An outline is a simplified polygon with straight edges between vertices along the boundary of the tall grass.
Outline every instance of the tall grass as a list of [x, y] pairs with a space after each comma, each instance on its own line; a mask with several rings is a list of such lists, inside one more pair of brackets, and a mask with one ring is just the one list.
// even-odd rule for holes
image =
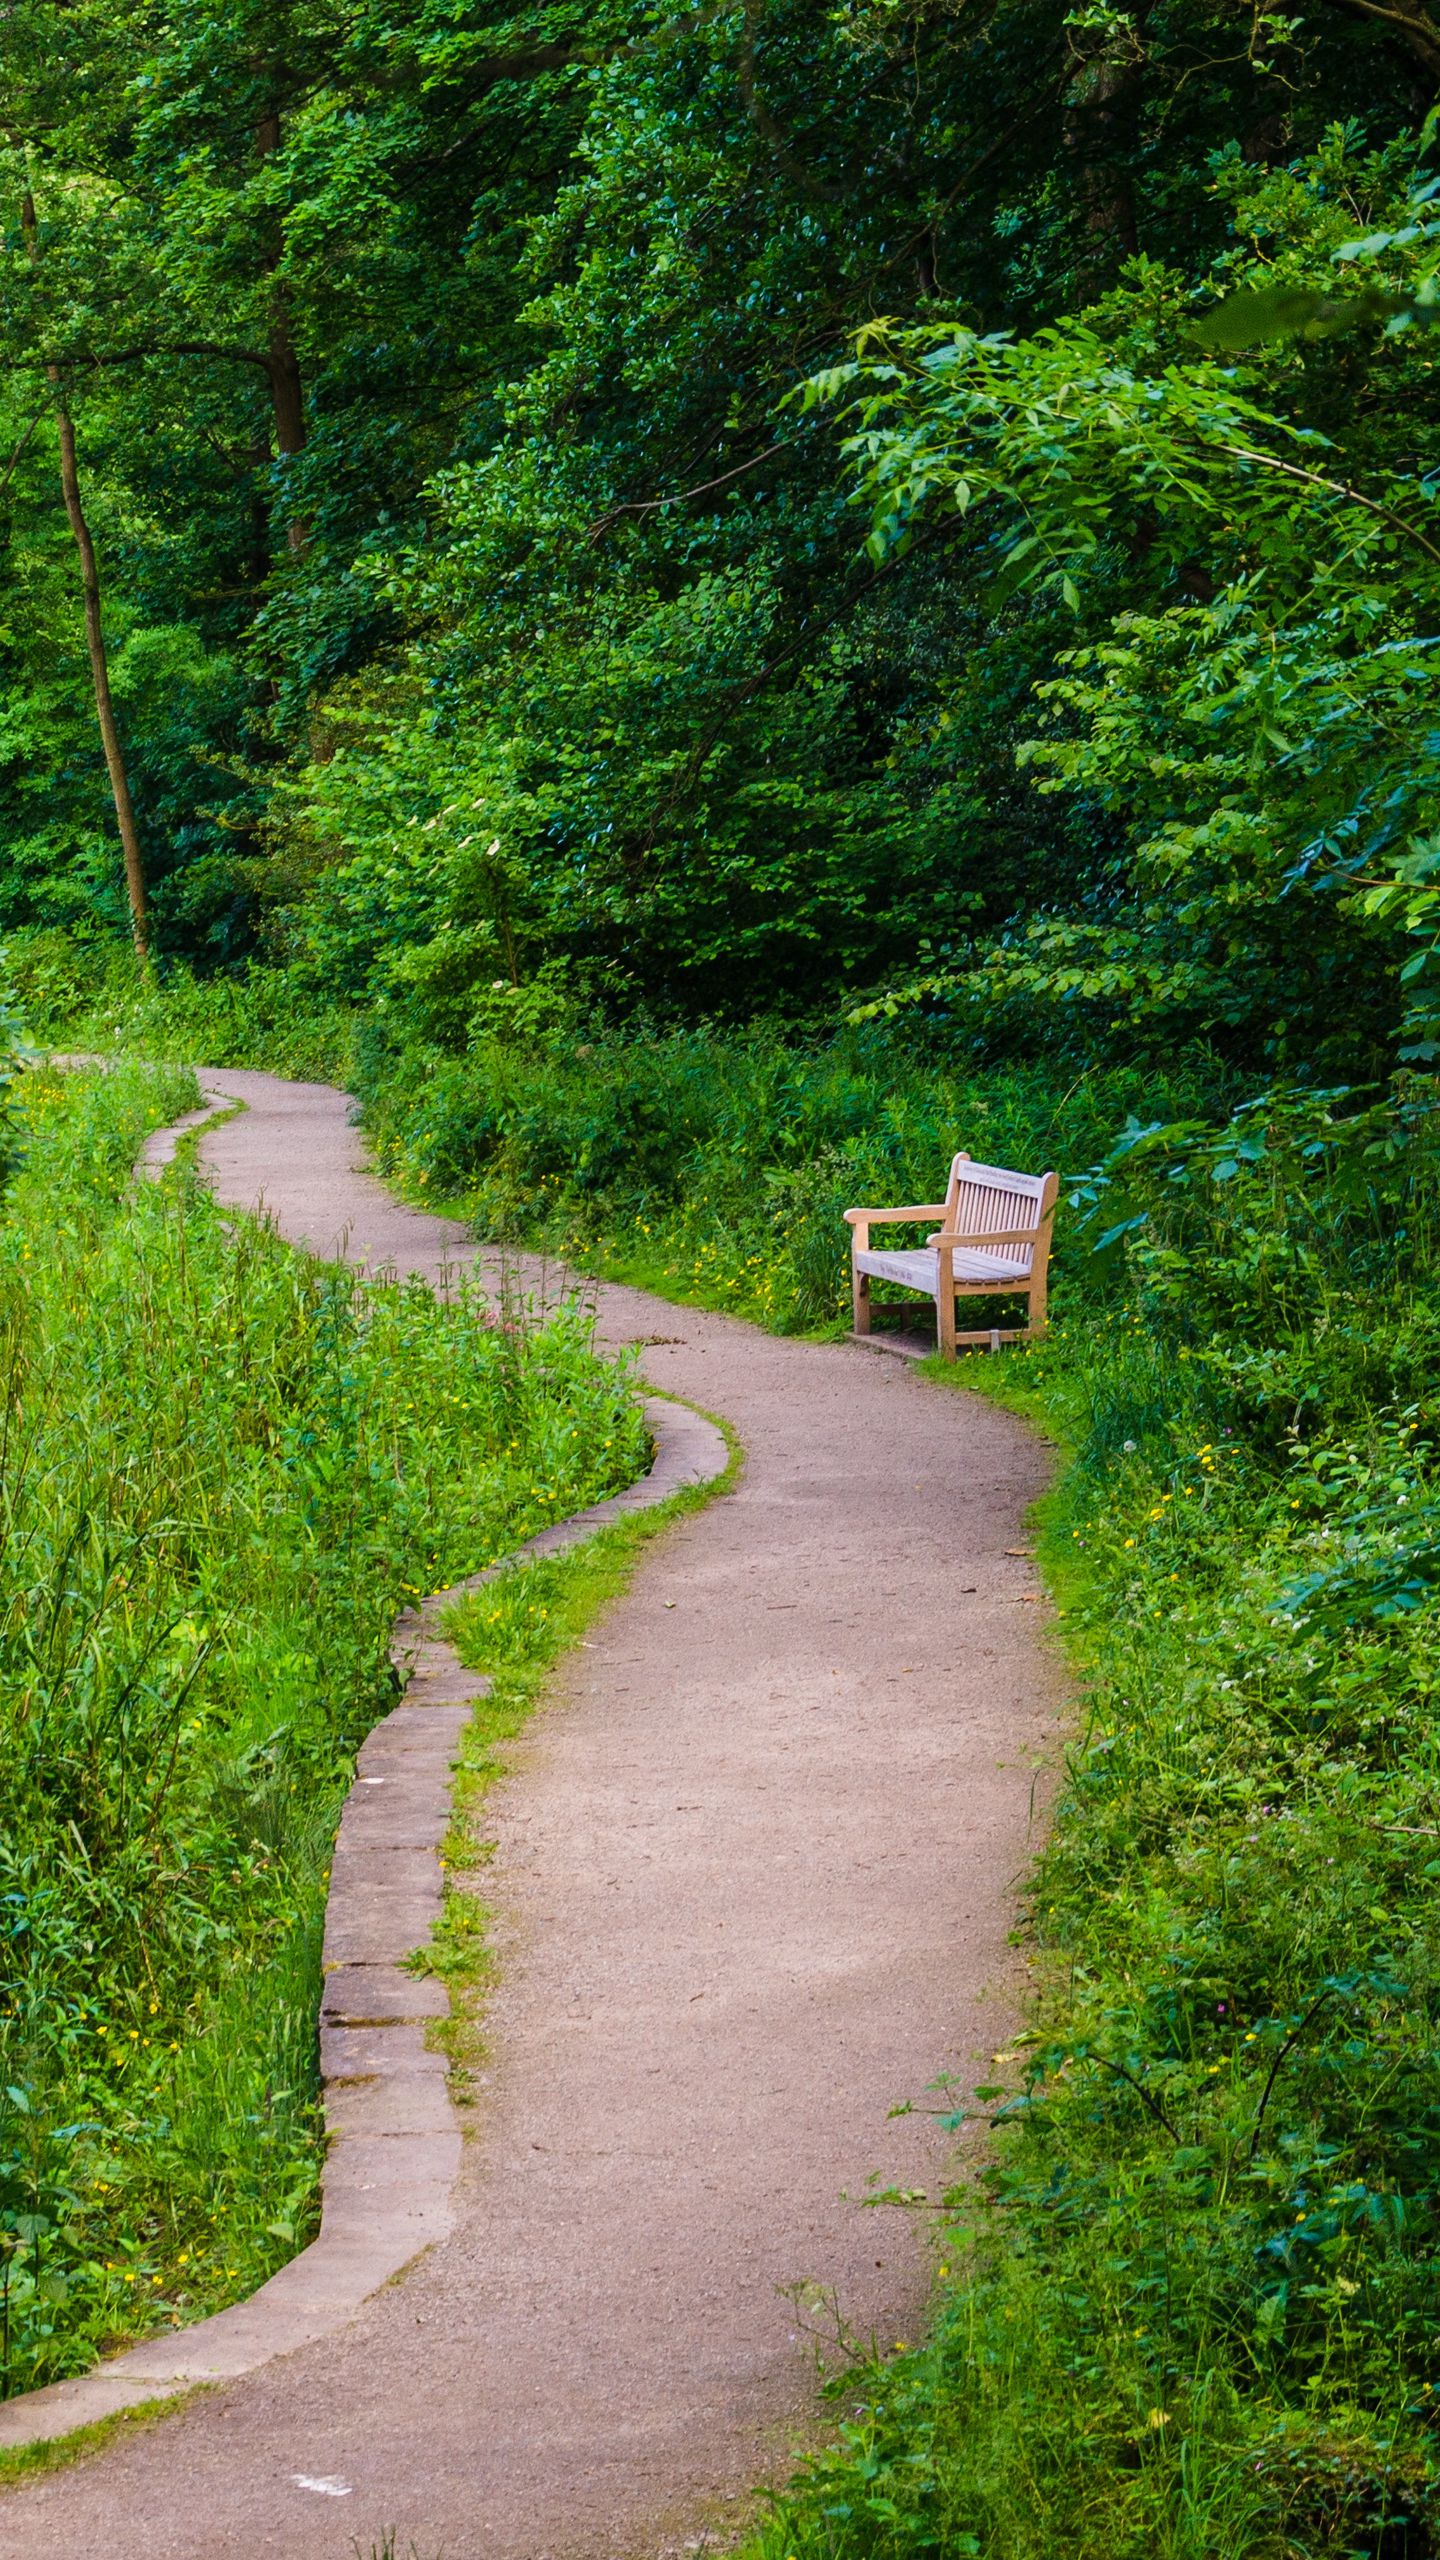
[[1212, 1060], [1180, 1061], [1165, 1079], [1110, 1067], [1062, 1081], [1043, 1065], [977, 1063], [883, 1028], [810, 1044], [765, 1032], [592, 1042], [586, 1055], [529, 1056], [487, 1045], [448, 1067], [374, 1049], [366, 1065], [372, 1127], [406, 1185], [464, 1197], [489, 1231], [536, 1236], [787, 1330], [837, 1321], [845, 1299], [845, 1204], [931, 1196], [952, 1147], [1069, 1175], [1050, 1343], [961, 1375], [1034, 1410], [1074, 1452], [1045, 1522], [1044, 1556], [1083, 1681], [1083, 1711], [1027, 1924], [1041, 1989], [1020, 2034], [980, 2087], [933, 2093], [950, 2122], [988, 2127], [987, 2166], [936, 2213], [937, 2319], [925, 2348], [841, 2372], [842, 2436], [777, 2505], [760, 2560], [896, 2560], [907, 2552], [1066, 2560], [1422, 2560], [1440, 2547], [1440, 1685], [1432, 1594], [1440, 1587], [1440, 1161], [1425, 1084], [1380, 1097], [1279, 1090], [1236, 1107]]
[[1085, 1689], [1052, 1836], [1035, 1881], [1028, 1933], [1042, 1989], [1020, 2032], [980, 2086], [935, 2093], [950, 2122], [989, 2126], [988, 2161], [937, 2213], [938, 2319], [924, 2351], [855, 2367], [839, 2379], [858, 2415], [778, 2505], [759, 2552], [808, 2560], [929, 2550], [1007, 2560], [1303, 2560], [1303, 2554], [1422, 2560], [1440, 2544], [1440, 1678], [1432, 1594], [1440, 1580], [1440, 1402], [1435, 1249], [1440, 1173], [1425, 1125], [1394, 1155], [1374, 1122], [1290, 1095], [1211, 1134], [1175, 1132], [1149, 1161], [1132, 1149], [1115, 1167], [1110, 1206], [1134, 1217], [1107, 1313], [1064, 1325], [1049, 1345], [973, 1372], [1068, 1435], [1075, 1455], [1045, 1517], [1042, 1552]]
[[198, 977], [182, 966], [171, 966], [161, 978], [140, 974], [128, 943], [105, 940], [80, 941], [58, 928], [26, 928], [0, 942], [0, 980], [34, 1036], [81, 1052], [134, 1055], [209, 1065], [261, 1065], [286, 1076], [349, 1083], [358, 1015], [348, 1004], [318, 1000], [312, 989], [300, 1000], [284, 969], [257, 965], [242, 974]]
[[[953, 1146], [1069, 1175], [1049, 1342], [954, 1374], [1037, 1413], [1072, 1451], [1043, 1522], [1042, 1555], [1082, 1681], [1081, 1709], [1027, 1921], [1036, 1999], [985, 2083], [931, 2093], [950, 2125], [986, 2128], [981, 2162], [930, 2215], [938, 2265], [935, 2323], [923, 2348], [844, 2364], [837, 2440], [776, 2501], [755, 2560], [899, 2560], [911, 2552], [1044, 2560], [1432, 2560], [1440, 2545], [1440, 1681], [1440, 1163], [1425, 1083], [1376, 1098], [1279, 1091], [1239, 1109], [1212, 1060], [1179, 1061], [1165, 1078], [1111, 1066], [1063, 1079], [1045, 1065], [957, 1058], [933, 1035], [876, 1028], [825, 1041], [689, 1033], [528, 1054], [495, 1042], [451, 1062], [362, 1033], [355, 1048], [379, 1146], [407, 1188], [466, 1200], [487, 1232], [541, 1238], [786, 1329], [836, 1323], [844, 1300], [843, 1205], [929, 1195]], [[1113, 1145], [1126, 1114], [1169, 1126]]]
[[9, 2391], [80, 2368], [106, 2342], [247, 2291], [306, 2235], [317, 2183], [314, 2024], [329, 1847], [359, 1740], [393, 1701], [387, 1632], [406, 1596], [477, 1566], [639, 1469], [643, 1438], [628, 1385], [566, 1313], [535, 1334], [506, 1325], [466, 1290], [442, 1306], [422, 1286], [378, 1287], [296, 1256], [265, 1229], [227, 1220], [184, 1171], [132, 1191], [128, 1171], [143, 1130], [194, 1097], [188, 1076], [130, 1069], [104, 1079], [35, 1074], [27, 1082], [21, 1154], [0, 1218], [0, 2089], [0, 2376]]
[[[355, 1047], [359, 1086], [382, 1165], [413, 1197], [442, 1196], [467, 1207], [484, 1235], [536, 1240], [789, 1332], [833, 1323], [849, 1301], [847, 1205], [934, 1198], [957, 1146], [1006, 1165], [1082, 1168], [1103, 1150], [1129, 1110], [1149, 1108], [1155, 1079], [1141, 1070], [1100, 1067], [1059, 1080], [1045, 1064], [996, 1065], [959, 1055], [937, 1031], [874, 1024], [806, 1040], [760, 1025], [743, 1034], [697, 1029], [644, 1039], [612, 1033], [543, 1050], [487, 1039], [456, 1061], [416, 1048], [394, 1050], [362, 1032]], [[1198, 1058], [1171, 1078], [1174, 1108], [1199, 1107], [1224, 1085], [1215, 1063]], [[1061, 1238], [1061, 1270], [1093, 1294], [1089, 1273]]]

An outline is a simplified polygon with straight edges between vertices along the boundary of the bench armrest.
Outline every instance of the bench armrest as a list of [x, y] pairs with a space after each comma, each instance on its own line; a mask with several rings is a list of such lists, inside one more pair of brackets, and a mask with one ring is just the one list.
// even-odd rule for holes
[[842, 1213], [850, 1225], [892, 1222], [912, 1222], [944, 1216], [946, 1203], [907, 1206], [852, 1208]]

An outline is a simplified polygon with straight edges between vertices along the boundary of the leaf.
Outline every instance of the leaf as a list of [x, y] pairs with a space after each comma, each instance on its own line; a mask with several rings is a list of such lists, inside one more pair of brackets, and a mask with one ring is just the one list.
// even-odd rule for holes
[[1141, 1212], [1125, 1219], [1106, 1229], [1093, 1245], [1092, 1250], [1096, 1255], [1104, 1253], [1124, 1237], [1141, 1229], [1149, 1223], [1148, 1212]]
[[1277, 285], [1231, 295], [1196, 325], [1193, 334], [1197, 344], [1218, 352], [1235, 352], [1296, 337], [1329, 335], [1358, 325], [1365, 320], [1390, 316], [1399, 306], [1395, 297], [1370, 289], [1357, 296], [1338, 298], [1312, 286]]

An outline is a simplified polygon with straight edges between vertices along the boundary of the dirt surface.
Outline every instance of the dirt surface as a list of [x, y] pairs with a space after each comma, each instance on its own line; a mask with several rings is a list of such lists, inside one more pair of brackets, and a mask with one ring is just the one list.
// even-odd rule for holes
[[[1015, 1887], [1032, 1849], [1032, 1778], [1064, 1699], [1026, 1561], [1010, 1555], [1047, 1469], [1041, 1448], [1013, 1418], [858, 1346], [793, 1343], [619, 1287], [595, 1291], [603, 1339], [642, 1343], [647, 1378], [731, 1421], [747, 1452], [739, 1487], [659, 1540], [518, 1746], [485, 1818], [498, 1846], [483, 1889], [496, 1914], [502, 1973], [455, 2231], [340, 2333], [187, 2406], [102, 2455], [0, 2499], [3, 2560], [365, 2560], [387, 2531], [425, 2560], [655, 2552], [714, 2528], [814, 2422], [814, 2326], [905, 2339], [923, 2317], [930, 2269], [915, 2216], [862, 2204], [869, 2184], [939, 2190], [945, 2147], [926, 2114], [890, 2115], [949, 2069], [973, 2081], [1005, 2034]], [[269, 1210], [293, 1241], [435, 1278], [468, 1255], [463, 1229], [403, 1208], [367, 1174], [342, 1095], [219, 1070], [203, 1082], [251, 1107], [202, 1142], [220, 1197]], [[556, 1275], [522, 1262], [506, 1285], [550, 1289]]]

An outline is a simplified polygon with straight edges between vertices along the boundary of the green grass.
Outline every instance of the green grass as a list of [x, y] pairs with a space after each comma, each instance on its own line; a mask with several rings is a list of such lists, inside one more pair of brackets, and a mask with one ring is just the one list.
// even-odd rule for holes
[[571, 1552], [510, 1567], [447, 1612], [443, 1630], [468, 1668], [490, 1675], [491, 1689], [474, 1707], [457, 1771], [451, 1827], [441, 1852], [448, 1882], [442, 1918], [424, 1955], [424, 1969], [444, 1980], [451, 1994], [451, 2015], [437, 2030], [452, 2065], [452, 2089], [463, 2104], [474, 2069], [484, 2056], [484, 1998], [493, 1979], [488, 1912], [480, 1886], [494, 1846], [480, 1834], [485, 1798], [505, 1770], [505, 1749], [542, 1705], [556, 1666], [624, 1592], [645, 1549], [674, 1523], [729, 1491], [740, 1469], [740, 1450], [727, 1426], [719, 1424], [731, 1452], [727, 1469], [710, 1484], [682, 1489], [651, 1509], [612, 1521]]
[[566, 1313], [533, 1335], [503, 1323], [464, 1289], [443, 1308], [421, 1286], [364, 1287], [350, 1271], [316, 1266], [249, 1221], [227, 1222], [182, 1165], [158, 1185], [130, 1186], [129, 1168], [144, 1131], [194, 1102], [189, 1076], [130, 1068], [108, 1078], [38, 1074], [23, 1080], [19, 1153], [0, 1218], [0, 1914], [0, 2371], [10, 2392], [82, 2369], [106, 2346], [245, 2294], [309, 2236], [319, 2163], [314, 2026], [329, 1847], [359, 1741], [393, 1700], [387, 1633], [404, 1599], [474, 1569], [638, 1471], [644, 1435], [630, 1385]]
[[241, 975], [194, 976], [185, 968], [172, 968], [159, 980], [143, 980], [125, 942], [79, 943], [61, 930], [41, 928], [18, 931], [0, 944], [0, 982], [34, 1037], [81, 1054], [124, 1055], [202, 1065], [260, 1065], [293, 1078], [350, 1082], [358, 1017], [349, 1005], [318, 1002], [312, 994], [300, 1003], [284, 970], [255, 966]]
[[124, 2410], [56, 2436], [19, 2446], [0, 2448], [0, 2491], [24, 2486], [101, 2451], [178, 2411], [209, 2385], [195, 2385]]
[[[1051, 1342], [949, 1373], [1037, 1419], [1065, 1453], [1038, 1535], [1081, 1697], [1050, 1842], [1022, 1925], [1041, 1990], [991, 2082], [936, 2091], [936, 2106], [986, 2139], [941, 2214], [935, 2320], [925, 2346], [837, 2375], [838, 2434], [775, 2505], [755, 2560], [896, 2560], [909, 2551], [1033, 2560], [1431, 2560], [1440, 2543], [1440, 1693], [1433, 1603], [1440, 1575], [1440, 1177], [1424, 1085], [1401, 1086], [1374, 1111], [1281, 1092], [1211, 1135], [1181, 1128], [1118, 1156], [1100, 1185], [1096, 1220], [1062, 1219]], [[788, 1330], [827, 1330], [843, 1318], [844, 1243], [838, 1212], [852, 1200], [925, 1196], [953, 1146], [1074, 1175], [1105, 1152], [1125, 1114], [1218, 1122], [1229, 1102], [1212, 1061], [1179, 1062], [1169, 1080], [954, 1059], [938, 1035], [910, 1028], [816, 1041], [695, 1033], [530, 1056], [491, 1043], [454, 1062], [361, 1035], [354, 1050], [383, 1159], [413, 1196], [464, 1200], [485, 1232], [568, 1249], [603, 1269]], [[477, 1786], [566, 1634], [552, 1594], [524, 1576], [470, 1642], [472, 1659], [503, 1672], [497, 1723], [476, 1728]], [[1095, 1227], [1143, 1219], [1097, 1256]]]
[[1434, 1175], [1423, 1162], [1396, 1177], [1388, 1216], [1375, 1221], [1335, 1165], [1309, 1192], [1293, 1166], [1176, 1203], [1158, 1195], [1108, 1316], [1063, 1326], [1048, 1345], [936, 1376], [993, 1393], [1043, 1423], [1069, 1455], [1036, 1525], [1081, 1696], [1052, 1836], [1034, 1879], [1025, 1933], [1043, 1989], [988, 2084], [936, 2092], [952, 2123], [989, 2128], [984, 2165], [946, 2201], [934, 2326], [925, 2348], [836, 2378], [852, 2417], [774, 2509], [755, 2560], [825, 2560], [922, 2550], [1006, 2560], [1304, 2560], [1304, 2554], [1423, 2560], [1440, 2536], [1440, 1949], [1440, 1674], [1429, 1591], [1440, 1513], [1433, 1290]]
[[[789, 1332], [834, 1329], [848, 1303], [847, 1205], [932, 1197], [958, 1144], [994, 1161], [1071, 1169], [1094, 1160], [1128, 1112], [1154, 1100], [1153, 1079], [1108, 1068], [1057, 1082], [1045, 1066], [992, 1067], [953, 1057], [933, 1032], [876, 1025], [805, 1041], [762, 1026], [746, 1033], [692, 1030], [642, 1040], [609, 1033], [547, 1053], [487, 1040], [456, 1060], [362, 1036], [355, 1049], [358, 1085], [382, 1170], [410, 1197], [459, 1206], [483, 1235], [550, 1248], [590, 1268]], [[1212, 1063], [1201, 1059], [1174, 1079], [1174, 1107], [1192, 1109], [1222, 1083]], [[1062, 1246], [1058, 1287], [1090, 1284]]]

